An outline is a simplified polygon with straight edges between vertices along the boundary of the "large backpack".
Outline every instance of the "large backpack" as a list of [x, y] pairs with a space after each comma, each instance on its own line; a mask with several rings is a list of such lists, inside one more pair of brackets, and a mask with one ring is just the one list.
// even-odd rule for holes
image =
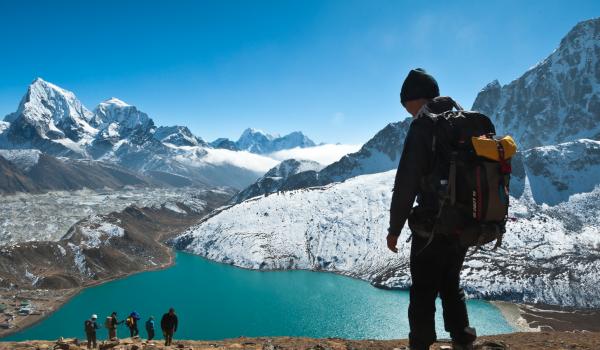
[[105, 320], [105, 322], [104, 324], [107, 329], [109, 329], [113, 328], [113, 320], [111, 316], [107, 316]]
[[86, 320], [84, 323], [84, 329], [86, 333], [89, 333], [94, 331], [95, 329], [91, 320]]
[[496, 247], [500, 246], [506, 227], [509, 203], [509, 187], [511, 170], [510, 159], [516, 151], [516, 145], [510, 136], [500, 138], [495, 135], [495, 127], [488, 117], [477, 112], [463, 110], [457, 103], [453, 102], [455, 109], [439, 114], [425, 112], [425, 116], [433, 120], [432, 162], [430, 166], [430, 174], [424, 178], [421, 185], [423, 191], [436, 193], [439, 204], [436, 213], [420, 213], [418, 209], [413, 211], [408, 220], [412, 231], [418, 235], [429, 239], [428, 245], [435, 235], [443, 235], [458, 240], [463, 247], [480, 246], [496, 240]]

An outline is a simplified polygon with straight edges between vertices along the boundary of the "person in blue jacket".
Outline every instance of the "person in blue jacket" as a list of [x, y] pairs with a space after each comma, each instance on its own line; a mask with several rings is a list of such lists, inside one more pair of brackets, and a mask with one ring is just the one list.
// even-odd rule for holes
[[155, 326], [154, 317], [152, 316], [151, 315], [147, 321], [146, 320], [145, 326], [148, 336], [147, 338], [148, 340], [149, 341], [153, 339], [155, 335]]

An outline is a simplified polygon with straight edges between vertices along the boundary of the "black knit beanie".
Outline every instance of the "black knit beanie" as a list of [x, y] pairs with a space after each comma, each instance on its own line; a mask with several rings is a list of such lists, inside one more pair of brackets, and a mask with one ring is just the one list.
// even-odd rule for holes
[[402, 86], [400, 95], [402, 106], [408, 101], [424, 98], [432, 98], [440, 96], [438, 84], [436, 80], [422, 68], [418, 68], [410, 71], [405, 80]]

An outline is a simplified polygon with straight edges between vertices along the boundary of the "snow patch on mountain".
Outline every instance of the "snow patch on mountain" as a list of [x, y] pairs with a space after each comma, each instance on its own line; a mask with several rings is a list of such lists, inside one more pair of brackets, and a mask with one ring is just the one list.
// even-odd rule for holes
[[[103, 244], [107, 244], [111, 238], [118, 237], [124, 237], [125, 233], [124, 229], [116, 224], [119, 222], [114, 223], [106, 220], [108, 218], [95, 215], [88, 218], [78, 227], [80, 236], [80, 243], [79, 245], [88, 249], [97, 248]], [[71, 239], [73, 234], [63, 237], [66, 239]]]
[[164, 143], [172, 144], [178, 146], [196, 146], [207, 145], [201, 138], [194, 135], [192, 133], [187, 127], [183, 126], [170, 126], [166, 127], [162, 126], [157, 128], [154, 134], [154, 138]]
[[514, 196], [522, 192], [523, 180], [523, 175], [526, 175], [529, 182], [532, 198], [538, 203], [545, 203], [551, 205], [555, 205], [561, 202], [568, 201], [569, 197], [576, 194], [593, 191], [600, 183], [600, 141], [584, 139], [555, 145], [537, 147], [521, 152], [513, 163], [513, 170], [523, 168], [523, 172], [519, 171], [515, 173], [514, 190], [510, 189]]
[[22, 171], [28, 171], [39, 162], [41, 151], [34, 149], [18, 149], [12, 150], [0, 149], [0, 155], [9, 161]]
[[0, 121], [0, 134], [4, 133], [10, 126], [10, 122], [4, 121]]
[[281, 189], [282, 186], [288, 178], [299, 173], [311, 171], [314, 172], [318, 171], [323, 168], [320, 163], [308, 160], [303, 160], [289, 159], [283, 161], [273, 168], [268, 171], [265, 175], [260, 178], [253, 184], [237, 194], [232, 198], [232, 202], [240, 202], [250, 198], [275, 192]]

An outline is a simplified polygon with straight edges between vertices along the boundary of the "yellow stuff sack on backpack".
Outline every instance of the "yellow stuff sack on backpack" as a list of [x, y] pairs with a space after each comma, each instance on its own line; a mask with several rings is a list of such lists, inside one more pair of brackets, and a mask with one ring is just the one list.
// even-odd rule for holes
[[498, 144], [499, 142], [504, 150], [504, 159], [507, 160], [511, 158], [517, 151], [517, 147], [515, 142], [511, 136], [505, 136], [500, 139], [495, 139], [484, 137], [472, 137], [472, 143], [474, 148], [477, 155], [495, 161], [500, 161], [500, 157]]

